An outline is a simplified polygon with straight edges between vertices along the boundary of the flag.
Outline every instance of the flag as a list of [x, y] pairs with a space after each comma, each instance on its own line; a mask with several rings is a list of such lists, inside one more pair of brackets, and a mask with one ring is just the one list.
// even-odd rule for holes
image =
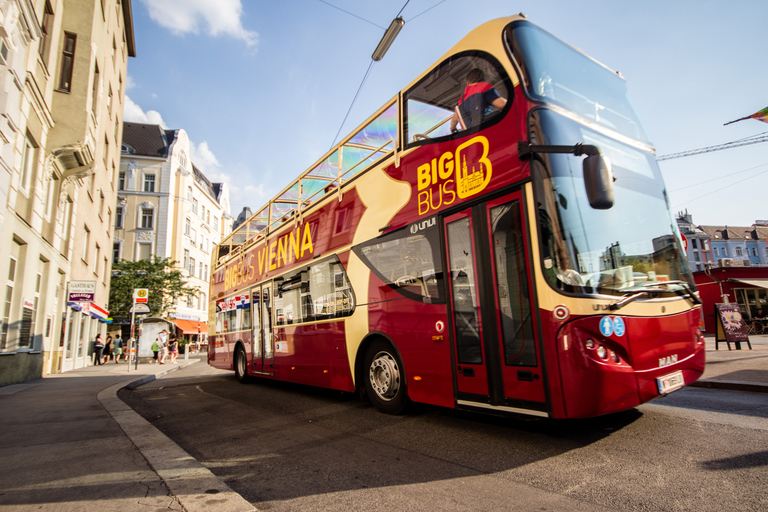
[[768, 123], [768, 107], [767, 107], [749, 116], [746, 116], [742, 118], [734, 120], [724, 124], [724, 125], [728, 125], [736, 122], [748, 119], [754, 119], [763, 122]]

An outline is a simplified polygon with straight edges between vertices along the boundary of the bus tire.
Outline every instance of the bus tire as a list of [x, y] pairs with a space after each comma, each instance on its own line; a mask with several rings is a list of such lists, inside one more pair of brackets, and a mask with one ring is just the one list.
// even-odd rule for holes
[[407, 394], [406, 381], [402, 363], [397, 353], [389, 342], [383, 340], [377, 340], [370, 345], [366, 353], [365, 363], [363, 369], [363, 377], [367, 396], [371, 403], [380, 411], [387, 414], [397, 415], [404, 411], [409, 402]]
[[249, 382], [249, 377], [247, 373], [247, 357], [242, 345], [238, 345], [238, 346], [235, 352], [234, 364], [235, 374], [240, 383], [246, 384], [245, 383]]

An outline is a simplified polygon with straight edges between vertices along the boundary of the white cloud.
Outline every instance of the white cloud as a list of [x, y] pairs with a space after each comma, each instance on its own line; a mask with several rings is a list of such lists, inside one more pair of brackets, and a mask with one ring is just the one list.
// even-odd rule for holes
[[[221, 164], [209, 147], [207, 141], [203, 141], [197, 145], [190, 141], [190, 146], [191, 158], [194, 165], [203, 171], [209, 179], [212, 179], [214, 173], [218, 173], [221, 168]], [[220, 181], [214, 179], [212, 181]]]
[[151, 110], [144, 112], [142, 108], [132, 101], [126, 94], [123, 115], [124, 121], [131, 122], [160, 125], [164, 129], [168, 128], [161, 115], [158, 111]]
[[244, 42], [251, 48], [255, 48], [258, 41], [258, 33], [247, 30], [242, 25], [241, 18], [243, 10], [241, 0], [140, 0], [147, 8], [152, 19], [178, 36], [187, 33], [198, 34], [202, 31], [212, 36], [227, 35]]

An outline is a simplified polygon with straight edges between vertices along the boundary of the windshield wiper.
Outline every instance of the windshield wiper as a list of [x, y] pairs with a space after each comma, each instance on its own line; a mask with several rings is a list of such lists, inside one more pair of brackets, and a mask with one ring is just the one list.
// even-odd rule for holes
[[669, 285], [678, 285], [684, 290], [670, 290], [684, 298], [686, 295], [683, 291], [687, 292], [687, 297], [695, 304], [702, 304], [700, 300], [687, 282], [678, 280], [671, 281], [663, 281], [647, 283], [642, 287], [626, 291], [627, 295], [623, 298], [613, 303], [609, 304], [608, 309], [615, 311], [647, 294], [659, 293], [658, 287]]
[[658, 290], [650, 288], [641, 288], [629, 291], [628, 291], [626, 296], [619, 300], [608, 305], [608, 309], [613, 311], [617, 310], [634, 301], [647, 294], [657, 294], [660, 292]]

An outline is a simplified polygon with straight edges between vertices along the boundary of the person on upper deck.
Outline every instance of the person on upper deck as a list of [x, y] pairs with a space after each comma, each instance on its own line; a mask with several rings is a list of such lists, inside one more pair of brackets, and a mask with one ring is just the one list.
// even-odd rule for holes
[[459, 99], [451, 121], [451, 132], [455, 132], [478, 126], [488, 116], [499, 110], [503, 109], [506, 105], [507, 99], [503, 98], [490, 83], [486, 82], [484, 74], [481, 69], [475, 68], [468, 72], [466, 79], [467, 84]]

